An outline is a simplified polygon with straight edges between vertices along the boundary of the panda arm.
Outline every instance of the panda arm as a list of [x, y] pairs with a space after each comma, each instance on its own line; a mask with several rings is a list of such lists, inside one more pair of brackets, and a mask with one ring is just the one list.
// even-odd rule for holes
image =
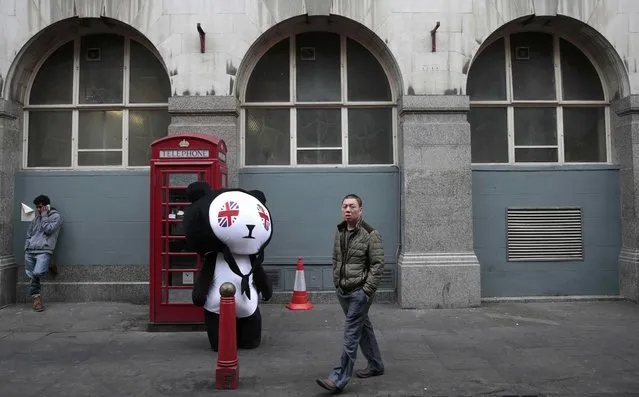
[[199, 307], [203, 307], [206, 302], [209, 290], [214, 278], [215, 267], [217, 258], [217, 251], [211, 251], [203, 256], [204, 262], [201, 270], [194, 284], [192, 292], [192, 300], [194, 304]]
[[263, 259], [263, 250], [257, 256], [251, 256], [251, 260], [253, 269], [253, 278], [257, 292], [262, 294], [263, 300], [268, 301], [272, 296], [272, 286], [270, 281], [262, 265]]

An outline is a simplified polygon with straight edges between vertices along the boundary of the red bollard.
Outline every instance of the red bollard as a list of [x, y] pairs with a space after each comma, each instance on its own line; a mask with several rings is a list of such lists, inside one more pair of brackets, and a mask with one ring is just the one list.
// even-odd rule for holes
[[220, 287], [220, 294], [221, 296], [219, 318], [218, 347], [218, 354], [216, 370], [216, 389], [236, 389], [239, 382], [239, 370], [237, 350], [236, 331], [236, 321], [235, 296], [236, 288], [232, 283], [225, 282]]

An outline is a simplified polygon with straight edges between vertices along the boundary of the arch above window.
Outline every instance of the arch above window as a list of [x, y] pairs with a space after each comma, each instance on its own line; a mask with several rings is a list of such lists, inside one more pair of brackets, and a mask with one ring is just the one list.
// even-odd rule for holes
[[25, 132], [26, 140], [24, 165], [28, 168], [127, 167], [148, 166], [150, 158], [150, 142], [168, 134], [168, 99], [170, 95], [170, 81], [161, 63], [153, 53], [137, 41], [122, 35], [100, 33], [81, 36], [64, 43], [50, 53], [39, 66], [31, 83], [25, 108]]
[[609, 119], [609, 99], [599, 73], [588, 57], [575, 45], [562, 37], [548, 33], [531, 31], [508, 34], [498, 38], [485, 48], [472, 64], [468, 77], [467, 92], [470, 97], [471, 107], [468, 118], [471, 126], [472, 163], [595, 163], [608, 162], [610, 158]]
[[320, 166], [379, 165], [395, 164], [396, 112], [395, 103], [387, 74], [375, 56], [358, 41], [338, 33], [326, 31], [306, 31], [283, 38], [269, 48], [257, 62], [250, 75], [242, 99], [243, 166]]

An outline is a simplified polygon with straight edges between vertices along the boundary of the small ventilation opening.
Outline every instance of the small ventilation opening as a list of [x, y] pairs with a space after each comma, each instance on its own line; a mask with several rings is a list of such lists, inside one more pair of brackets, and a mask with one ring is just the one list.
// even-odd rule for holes
[[583, 227], [582, 212], [580, 208], [569, 207], [559, 208], [507, 208], [507, 249], [508, 261], [512, 262], [531, 261], [583, 261]]

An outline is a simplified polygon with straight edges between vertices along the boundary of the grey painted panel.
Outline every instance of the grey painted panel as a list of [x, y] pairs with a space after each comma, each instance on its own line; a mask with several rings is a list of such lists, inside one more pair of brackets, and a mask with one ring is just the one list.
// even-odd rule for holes
[[[503, 166], [494, 170], [484, 167], [473, 167], [473, 213], [474, 247], [481, 266], [482, 284], [482, 296], [570, 295], [575, 294], [618, 294], [618, 258], [621, 236], [619, 171], [614, 167], [572, 166], [564, 170], [559, 169], [510, 167]], [[584, 261], [568, 262], [508, 262], [506, 252], [506, 208], [520, 206], [572, 206], [581, 208], [583, 216]]]
[[396, 263], [399, 238], [400, 179], [397, 167], [379, 167], [380, 168], [334, 169], [245, 169], [240, 171], [240, 187], [246, 189], [259, 189], [264, 191], [273, 218], [275, 234], [266, 252], [265, 263], [282, 264], [295, 264], [298, 257], [303, 257], [305, 265], [322, 264], [330, 264], [333, 240], [336, 226], [340, 221], [340, 203], [343, 196], [349, 193], [359, 194], [363, 201], [364, 217], [382, 234], [387, 264], [392, 265]]
[[566, 271], [554, 270], [545, 272], [521, 271], [516, 278], [512, 274], [505, 272], [495, 272], [489, 275], [482, 273], [482, 296], [497, 297], [530, 296], [592, 295], [618, 295], [618, 271], [603, 271], [588, 273], [582, 273], [574, 271]]
[[[15, 175], [16, 192], [13, 207], [14, 236], [13, 245], [17, 262], [23, 266], [23, 245], [28, 222], [20, 222], [20, 201], [32, 206], [32, 199], [43, 192], [51, 197], [53, 206], [61, 211], [65, 220], [56, 254], [59, 262], [64, 265], [147, 265], [149, 245], [149, 171], [23, 171]], [[394, 283], [392, 269], [396, 261], [396, 251], [399, 240], [399, 172], [397, 168], [382, 167], [347, 170], [304, 170], [300, 172], [285, 170], [261, 170], [257, 172], [244, 171], [243, 188], [260, 188], [265, 191], [277, 227], [275, 236], [267, 251], [266, 262], [275, 265], [295, 265], [298, 256], [304, 257], [305, 264], [329, 264], [335, 226], [339, 220], [339, 205], [341, 197], [349, 192], [356, 192], [363, 197], [366, 219], [379, 229], [384, 240], [388, 269], [385, 283]], [[307, 289], [312, 290], [329, 290], [333, 289], [331, 269], [324, 266], [305, 270]], [[283, 268], [281, 286], [285, 290], [293, 290], [295, 267]]]
[[[620, 217], [596, 218], [583, 217], [583, 233], [584, 241], [588, 241], [588, 246], [606, 246], [618, 248], [619, 244], [621, 226]], [[497, 247], [506, 249], [506, 222], [505, 215], [489, 218], [474, 218], [474, 229], [479, 232], [474, 235], [474, 245], [475, 249], [490, 248]]]
[[64, 223], [56, 253], [59, 262], [63, 264], [108, 265], [148, 264], [149, 236], [149, 180], [148, 171], [118, 171], [56, 172], [34, 171], [16, 173], [15, 180], [14, 219], [14, 250], [18, 264], [23, 264], [23, 246], [28, 222], [20, 222], [20, 202], [33, 206], [33, 198], [42, 193], [48, 195], [52, 201], [52, 206], [57, 208], [63, 215]]

